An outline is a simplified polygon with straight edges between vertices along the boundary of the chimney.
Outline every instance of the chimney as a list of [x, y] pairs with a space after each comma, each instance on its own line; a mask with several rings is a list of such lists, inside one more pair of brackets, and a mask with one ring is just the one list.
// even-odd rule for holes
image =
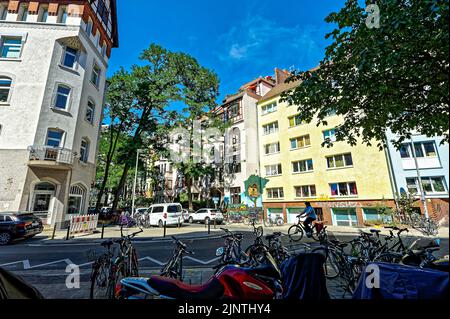
[[275, 73], [276, 85], [279, 85], [285, 83], [286, 79], [290, 76], [290, 73], [286, 70], [280, 70], [277, 68], [275, 68]]

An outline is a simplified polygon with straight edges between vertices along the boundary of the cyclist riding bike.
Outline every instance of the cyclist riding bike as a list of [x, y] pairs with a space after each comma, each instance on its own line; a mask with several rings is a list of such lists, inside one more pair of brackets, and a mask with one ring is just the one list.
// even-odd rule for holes
[[312, 237], [312, 233], [313, 231], [312, 227], [312, 223], [317, 220], [317, 216], [315, 211], [314, 209], [309, 202], [305, 202], [306, 208], [301, 216], [301, 218], [306, 217], [306, 218], [303, 223], [303, 224], [305, 228], [307, 237], [310, 238]]

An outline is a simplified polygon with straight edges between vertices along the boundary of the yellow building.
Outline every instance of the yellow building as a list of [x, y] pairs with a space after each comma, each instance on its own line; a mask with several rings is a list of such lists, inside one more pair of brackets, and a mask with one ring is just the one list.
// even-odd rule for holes
[[294, 87], [295, 83], [278, 85], [267, 94], [258, 103], [258, 123], [260, 155], [260, 167], [261, 175], [269, 180], [263, 198], [265, 213], [284, 216], [285, 221], [292, 223], [296, 222], [296, 216], [302, 212], [306, 201], [311, 202], [320, 218], [328, 224], [344, 226], [359, 226], [367, 221], [380, 219], [377, 208], [382, 205], [393, 206], [393, 190], [391, 185], [386, 154], [375, 146], [369, 147], [361, 143], [354, 147], [345, 142], [336, 142], [332, 148], [321, 147], [326, 138], [334, 138], [334, 129], [343, 121], [342, 117], [331, 114], [328, 120], [328, 126], [317, 127], [315, 120], [311, 124], [302, 123], [295, 116], [299, 114], [298, 107], [279, 102], [281, 92]]

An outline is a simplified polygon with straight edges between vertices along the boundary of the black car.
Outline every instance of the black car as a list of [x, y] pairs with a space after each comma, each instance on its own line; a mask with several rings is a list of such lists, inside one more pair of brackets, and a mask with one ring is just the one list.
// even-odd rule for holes
[[12, 240], [16, 239], [27, 238], [31, 238], [43, 231], [43, 227], [42, 220], [31, 213], [13, 212], [5, 212], [0, 214], [0, 246], [9, 244]]

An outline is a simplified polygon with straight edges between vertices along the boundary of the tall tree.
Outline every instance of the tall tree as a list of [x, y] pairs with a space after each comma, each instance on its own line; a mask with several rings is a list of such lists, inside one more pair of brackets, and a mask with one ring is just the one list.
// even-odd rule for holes
[[134, 97], [130, 112], [136, 116], [132, 131], [132, 137], [128, 154], [128, 160], [125, 164], [122, 176], [114, 198], [113, 211], [117, 208], [121, 192], [125, 183], [128, 173], [135, 160], [137, 150], [143, 147], [143, 135], [150, 136], [157, 132], [161, 120], [167, 116], [167, 107], [173, 102], [183, 102], [189, 105], [201, 104], [211, 93], [215, 94], [218, 88], [205, 85], [208, 77], [196, 60], [185, 54], [172, 52], [157, 45], [153, 44], [141, 54], [142, 65], [133, 65], [130, 75], [132, 83], [131, 90]]
[[367, 10], [359, 5], [357, 0], [347, 0], [344, 7], [338, 12], [332, 13], [326, 18], [326, 22], [336, 24], [336, 29], [325, 36], [332, 39], [332, 43], [326, 50], [325, 56], [317, 69], [305, 72], [295, 71], [289, 81], [298, 81], [298, 85], [292, 90], [282, 95], [282, 99], [292, 105], [298, 105], [304, 120], [310, 122], [317, 118], [317, 124], [327, 125], [327, 114], [334, 111], [345, 118], [344, 123], [337, 128], [337, 141], [346, 141], [354, 145], [359, 137], [369, 146], [374, 139], [379, 141], [378, 147], [385, 146], [385, 136], [387, 128], [400, 137], [394, 143], [398, 146], [414, 132], [430, 136], [444, 136], [443, 141], [449, 143], [449, 0], [385, 0], [367, 1], [366, 4], [375, 3], [379, 7], [380, 26], [376, 28], [376, 11]]

